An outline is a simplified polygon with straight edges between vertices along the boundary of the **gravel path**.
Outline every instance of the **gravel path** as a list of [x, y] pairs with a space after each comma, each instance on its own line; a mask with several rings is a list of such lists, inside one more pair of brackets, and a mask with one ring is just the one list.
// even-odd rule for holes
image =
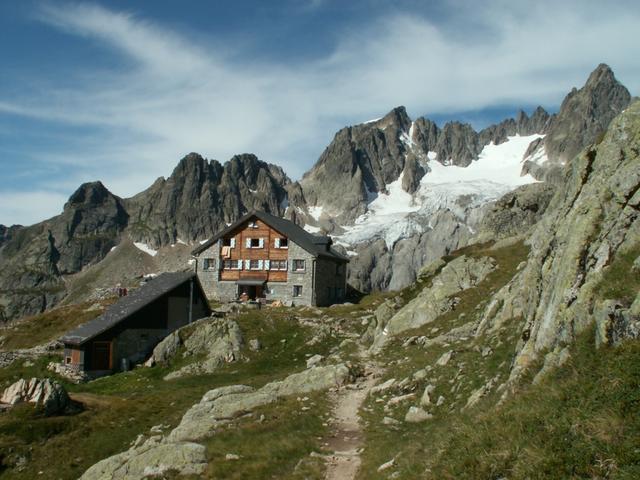
[[325, 440], [325, 447], [331, 452], [326, 457], [327, 467], [325, 480], [350, 480], [355, 478], [361, 463], [360, 454], [364, 442], [361, 421], [359, 414], [359, 409], [368, 395], [370, 390], [378, 381], [380, 377], [380, 368], [372, 363], [365, 363], [365, 375], [357, 382], [337, 391], [332, 394], [333, 406], [331, 421], [331, 436]]

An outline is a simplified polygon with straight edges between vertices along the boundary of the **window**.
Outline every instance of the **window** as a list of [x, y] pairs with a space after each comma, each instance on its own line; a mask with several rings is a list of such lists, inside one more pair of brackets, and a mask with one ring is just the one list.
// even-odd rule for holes
[[300, 285], [294, 285], [293, 288], [293, 297], [301, 297], [302, 295], [303, 287]]
[[67, 364], [71, 364], [72, 360], [73, 359], [69, 356], [65, 357], [65, 363]]
[[249, 269], [252, 270], [261, 270], [262, 268], [262, 260], [250, 260], [249, 263]]
[[222, 242], [222, 246], [224, 246], [234, 248], [235, 246], [235, 238], [223, 238]]
[[203, 269], [206, 270], [213, 270], [215, 267], [215, 259], [211, 258], [205, 258], [203, 262]]
[[228, 270], [238, 270], [240, 269], [240, 265], [239, 260], [232, 260], [228, 259], [230, 260], [224, 260], [223, 265], [223, 269]]
[[264, 239], [262, 238], [246, 238], [245, 244], [246, 248], [263, 248], [264, 246]]
[[305, 260], [301, 259], [294, 259], [293, 262], [293, 271], [295, 271], [300, 272], [305, 271]]
[[270, 270], [285, 271], [287, 270], [287, 261], [285, 260], [271, 260], [270, 263], [269, 268]]
[[258, 226], [257, 222], [250, 222], [248, 225], [249, 228], [258, 228]]
[[283, 249], [287, 249], [288, 247], [288, 238], [284, 237], [278, 237], [280, 238], [276, 238], [274, 244], [275, 248]]

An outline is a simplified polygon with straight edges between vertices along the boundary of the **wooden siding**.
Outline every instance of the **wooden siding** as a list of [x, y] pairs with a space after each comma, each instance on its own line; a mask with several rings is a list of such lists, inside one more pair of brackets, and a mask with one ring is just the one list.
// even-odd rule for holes
[[[275, 238], [287, 238], [260, 220], [255, 220], [256, 228], [249, 228], [250, 221], [240, 227], [235, 231], [231, 233], [223, 239], [235, 238], [235, 247], [231, 249], [231, 256], [226, 260], [239, 260], [243, 262], [241, 270], [227, 270], [221, 269], [220, 274], [220, 280], [225, 280], [230, 281], [244, 279], [261, 280], [265, 280], [269, 282], [287, 282], [287, 271], [264, 270], [247, 270], [244, 264], [244, 260], [282, 260], [287, 261], [288, 257], [288, 249], [284, 248], [275, 248]], [[264, 238], [264, 244], [262, 248], [246, 248], [246, 240], [252, 238]], [[220, 262], [225, 260], [220, 252]]]

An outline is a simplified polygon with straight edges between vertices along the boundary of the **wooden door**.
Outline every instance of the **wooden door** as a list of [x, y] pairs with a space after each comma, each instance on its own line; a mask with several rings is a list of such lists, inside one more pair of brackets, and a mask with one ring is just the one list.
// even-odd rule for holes
[[94, 342], [93, 346], [93, 350], [92, 361], [93, 370], [111, 370], [112, 368], [111, 342], [105, 341], [99, 342]]

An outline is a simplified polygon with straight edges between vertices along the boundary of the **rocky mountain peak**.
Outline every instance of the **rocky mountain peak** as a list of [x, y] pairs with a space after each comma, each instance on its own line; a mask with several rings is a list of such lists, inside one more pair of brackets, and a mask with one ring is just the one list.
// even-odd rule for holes
[[613, 118], [628, 106], [631, 100], [631, 95], [625, 87], [618, 82], [609, 66], [601, 63], [590, 75], [584, 86], [579, 90], [575, 88], [568, 94], [562, 103], [559, 113], [552, 122], [545, 140], [545, 147], [548, 158], [555, 163], [565, 163], [569, 161], [588, 145], [596, 141], [598, 137], [602, 135]]
[[404, 106], [398, 106], [393, 109], [382, 118], [374, 123], [377, 128], [385, 129], [392, 126], [402, 131], [408, 132], [412, 122], [410, 117], [408, 115]]
[[99, 181], [88, 182], [81, 185], [70, 197], [64, 208], [66, 209], [82, 205], [93, 206], [102, 204], [113, 196], [109, 190]]

